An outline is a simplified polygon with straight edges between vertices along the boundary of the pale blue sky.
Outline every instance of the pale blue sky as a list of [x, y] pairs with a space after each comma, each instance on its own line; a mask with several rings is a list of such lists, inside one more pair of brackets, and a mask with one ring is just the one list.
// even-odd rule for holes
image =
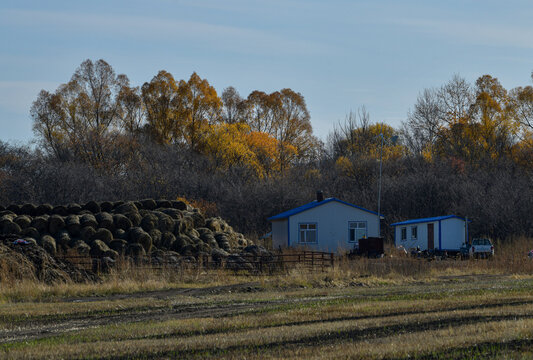
[[55, 90], [60, 83], [66, 82], [84, 59], [105, 59], [117, 72], [126, 74], [134, 85], [142, 85], [163, 68], [179, 79], [187, 79], [194, 70], [220, 92], [227, 86], [234, 86], [244, 98], [255, 89], [269, 92], [288, 87], [303, 94], [311, 114], [315, 134], [324, 140], [329, 130], [351, 110], [365, 105], [373, 121], [383, 121], [397, 127], [414, 103], [419, 92], [425, 88], [440, 86], [457, 73], [471, 82], [486, 73], [498, 77], [506, 88], [531, 84], [530, 74], [533, 69], [533, 1], [454, 0], [450, 1], [336, 0], [328, 1], [306, 0], [210, 0], [48, 1], [0, 0], [0, 141], [28, 142], [32, 137], [29, 109], [41, 89]]

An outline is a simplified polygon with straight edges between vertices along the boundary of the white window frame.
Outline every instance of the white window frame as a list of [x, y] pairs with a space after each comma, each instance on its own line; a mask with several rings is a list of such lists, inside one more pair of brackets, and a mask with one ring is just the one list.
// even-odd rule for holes
[[[315, 222], [308, 222], [304, 223], [299, 223], [298, 226], [298, 243], [303, 245], [312, 244], [317, 244], [318, 242], [318, 224]], [[314, 232], [315, 236], [315, 241], [307, 241], [308, 235], [308, 234]], [[302, 241], [302, 231], [304, 235], [304, 241]], [[309, 228], [311, 227], [309, 226], [313, 227], [315, 228]]]
[[418, 238], [418, 226], [411, 226], [411, 239], [413, 240], [417, 240]]
[[401, 227], [400, 230], [400, 237], [401, 241], [406, 241], [407, 239], [407, 227]]
[[[368, 226], [367, 221], [349, 221], [348, 224], [348, 242], [353, 243], [358, 243], [359, 239], [363, 238], [368, 237]], [[364, 235], [358, 238], [357, 235], [358, 230], [362, 230], [360, 229], [364, 229]], [[352, 235], [352, 230], [356, 230], [354, 232], [354, 238], [352, 241], [351, 233]], [[354, 228], [352, 228], [353, 223], [358, 225]], [[363, 223], [364, 227], [359, 227], [359, 225], [362, 225]]]

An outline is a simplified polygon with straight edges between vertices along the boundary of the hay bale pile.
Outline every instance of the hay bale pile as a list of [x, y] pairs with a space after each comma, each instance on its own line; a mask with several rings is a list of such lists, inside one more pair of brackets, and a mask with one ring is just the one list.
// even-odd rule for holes
[[147, 255], [163, 259], [179, 255], [195, 257], [216, 254], [238, 252], [253, 244], [241, 234], [236, 232], [222, 218], [206, 218], [201, 211], [181, 201], [157, 200], [148, 199], [134, 202], [89, 202], [83, 205], [73, 204], [53, 206], [49, 204], [36, 205], [30, 204], [9, 206], [0, 212], [0, 235], [15, 237], [36, 243], [52, 256], [74, 251], [82, 255], [115, 260], [121, 256], [137, 257]]
[[49, 251], [35, 243], [29, 242], [22, 244], [17, 244], [18, 237], [11, 235], [0, 235], [0, 273], [2, 282], [17, 282], [25, 280], [35, 281], [35, 280], [50, 284], [73, 281], [76, 282], [92, 282], [100, 280], [94, 273], [80, 269], [68, 262], [63, 261], [51, 255]]

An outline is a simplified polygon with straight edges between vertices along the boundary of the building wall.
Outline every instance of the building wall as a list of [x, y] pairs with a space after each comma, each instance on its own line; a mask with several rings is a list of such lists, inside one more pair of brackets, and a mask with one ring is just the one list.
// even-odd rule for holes
[[[378, 237], [378, 216], [374, 214], [335, 201], [331, 201], [322, 205], [291, 216], [289, 219], [289, 238], [290, 246], [295, 247], [301, 246], [315, 251], [338, 252], [344, 252], [353, 249], [354, 243], [349, 241], [349, 222], [354, 221], [365, 221], [367, 224], [367, 237]], [[299, 244], [299, 223], [317, 223], [317, 243], [313, 244]]]
[[272, 221], [272, 248], [275, 250], [280, 247], [282, 248], [287, 247], [288, 243], [288, 219], [280, 219], [282, 220]]
[[465, 241], [465, 221], [457, 218], [449, 218], [451, 219], [442, 220], [442, 234], [441, 232], [442, 240], [442, 250], [458, 250], [462, 245]]
[[[443, 220], [432, 222], [416, 223], [412, 224], [395, 226], [395, 247], [402, 246], [406, 249], [416, 248], [418, 245], [422, 251], [429, 249], [428, 248], [427, 229], [427, 224], [434, 223], [434, 248], [444, 250], [458, 250], [465, 240], [465, 221], [457, 218], [451, 218]], [[407, 227], [407, 241], [401, 241], [401, 230], [403, 227]], [[412, 226], [418, 226], [418, 237], [416, 240], [412, 239]], [[440, 231], [440, 244], [439, 241], [439, 229]]]
[[[412, 224], [395, 226], [395, 243], [396, 247], [402, 246], [406, 249], [408, 249], [420, 247], [420, 250], [423, 251], [428, 249], [428, 239], [427, 224], [434, 223], [434, 247], [438, 249], [438, 238], [439, 224], [437, 220], [436, 222], [432, 222], [416, 223]], [[407, 239], [404, 241], [401, 240], [401, 230], [404, 226], [407, 230]], [[417, 226], [417, 238], [415, 239], [412, 238], [412, 226]]]

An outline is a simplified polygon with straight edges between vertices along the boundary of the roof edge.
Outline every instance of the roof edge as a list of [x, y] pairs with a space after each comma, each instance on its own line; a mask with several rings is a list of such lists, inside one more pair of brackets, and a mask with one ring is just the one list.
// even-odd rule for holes
[[461, 217], [457, 215], [446, 215], [444, 216], [440, 216], [427, 218], [411, 219], [391, 224], [389, 225], [392, 226], [407, 225], [412, 224], [423, 223], [439, 221], [455, 218], [465, 221], [471, 222], [471, 220], [466, 220], [466, 218]]
[[356, 205], [341, 200], [334, 197], [331, 197], [319, 202], [315, 200], [311, 202], [281, 213], [268, 218], [266, 219], [269, 221], [273, 221], [286, 219], [292, 216], [311, 209], [333, 201], [338, 202], [351, 207], [376, 215], [381, 216], [379, 217], [384, 218], [383, 214], [378, 215], [378, 213]]

